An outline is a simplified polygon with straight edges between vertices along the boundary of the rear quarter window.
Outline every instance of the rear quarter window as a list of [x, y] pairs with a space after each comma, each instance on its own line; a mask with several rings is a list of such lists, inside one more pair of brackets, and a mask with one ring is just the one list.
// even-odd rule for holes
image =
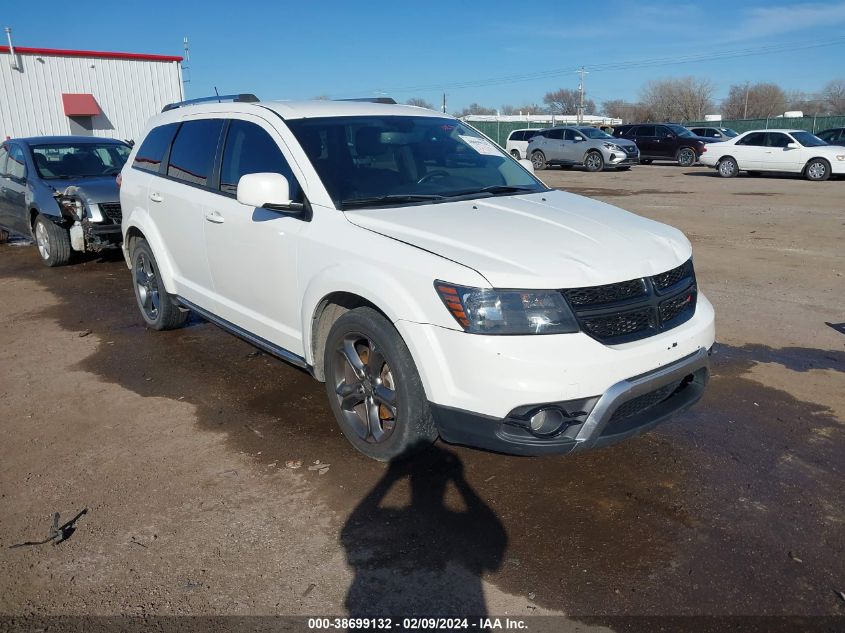
[[179, 126], [177, 122], [153, 128], [147, 135], [136, 154], [132, 167], [156, 173], [160, 171], [161, 164], [164, 157]]

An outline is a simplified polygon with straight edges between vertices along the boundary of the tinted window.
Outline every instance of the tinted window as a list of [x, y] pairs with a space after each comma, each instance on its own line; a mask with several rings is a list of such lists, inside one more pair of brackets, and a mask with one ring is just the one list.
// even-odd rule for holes
[[168, 163], [167, 175], [192, 184], [206, 185], [211, 174], [220, 134], [224, 121], [223, 119], [203, 119], [184, 122], [181, 126], [174, 140]]
[[8, 151], [6, 146], [0, 146], [0, 175], [7, 175], [6, 169], [6, 160], [8, 155]]
[[512, 139], [515, 140], [522, 141], [527, 139], [528, 137], [526, 131], [517, 131], [513, 133]]
[[298, 200], [300, 191], [298, 184], [289, 166], [277, 144], [263, 129], [252, 123], [232, 119], [227, 135], [222, 161], [220, 188], [223, 192], [234, 195], [237, 190], [237, 185], [241, 176], [252, 173], [269, 172], [282, 174], [287, 178], [290, 185], [291, 200]]
[[574, 141], [575, 137], [575, 131], [570, 129], [566, 129], [565, 131], [564, 129], [564, 140], [573, 141]]
[[154, 128], [148, 134], [141, 145], [134, 159], [133, 166], [147, 171], [158, 172], [160, 168], [163, 158], [178, 128], [179, 123], [173, 123]]
[[771, 132], [767, 134], [767, 145], [770, 147], [781, 148], [785, 148], [792, 141], [786, 134], [780, 133], [773, 133]]
[[766, 133], [762, 132], [756, 132], [747, 135], [740, 140], [736, 143], [737, 145], [760, 146], [765, 146], [766, 142], [765, 135], [766, 137]]
[[655, 137], [655, 126], [641, 126], [636, 129], [635, 135], [638, 137]]
[[[831, 142], [837, 138], [838, 134], [836, 131], [827, 131], [819, 134], [818, 133], [818, 137], [827, 142]], [[2, 169], [2, 157], [0, 157], [0, 169]]]
[[529, 140], [533, 138], [538, 135], [539, 132], [535, 130], [528, 130], [524, 132], [524, 136], [525, 140]]
[[814, 147], [826, 145], [827, 143], [811, 133], [804, 131], [792, 132], [792, 137], [802, 145], [805, 147]]
[[26, 167], [24, 154], [22, 149], [17, 145], [13, 144], [9, 146], [9, 154], [6, 168], [6, 172], [9, 177], [14, 179], [23, 180], [26, 176]]
[[552, 129], [545, 133], [545, 137], [556, 140], [563, 140], [563, 129]]
[[656, 127], [656, 136], [660, 138], [666, 138], [672, 136], [672, 132], [668, 128], [660, 126], [662, 127]]

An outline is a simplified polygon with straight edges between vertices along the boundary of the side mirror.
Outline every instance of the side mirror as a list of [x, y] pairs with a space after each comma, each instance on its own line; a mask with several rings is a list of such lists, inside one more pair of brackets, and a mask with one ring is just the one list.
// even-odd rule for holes
[[574, 139], [574, 141], [579, 142], [583, 141], [585, 139], [581, 136], [575, 136]]
[[243, 175], [240, 179], [237, 188], [237, 201], [251, 207], [260, 207], [280, 211], [301, 211], [304, 206], [300, 203], [295, 203], [290, 198], [290, 187], [288, 181], [283, 175], [276, 173], [263, 172]]
[[518, 162], [528, 171], [532, 174], [534, 174], [534, 169], [533, 164], [530, 160], [524, 159], [520, 159]]
[[795, 142], [791, 142], [787, 144], [786, 149], [799, 149], [800, 147], [801, 146], [797, 143]]

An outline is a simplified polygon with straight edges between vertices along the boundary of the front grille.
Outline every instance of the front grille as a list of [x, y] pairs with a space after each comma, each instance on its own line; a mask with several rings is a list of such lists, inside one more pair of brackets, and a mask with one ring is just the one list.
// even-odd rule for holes
[[108, 203], [99, 203], [100, 210], [104, 217], [109, 219], [116, 224], [120, 224], [122, 220], [122, 210], [119, 202], [112, 202]]
[[630, 155], [633, 155], [637, 153], [638, 149], [636, 146], [631, 146], [625, 145], [627, 146], [623, 146], [624, 150]]
[[697, 296], [694, 270], [691, 260], [671, 270], [651, 277], [639, 278], [611, 284], [562, 290], [583, 331], [604, 344], [619, 344], [652, 336], [680, 325], [694, 315]]

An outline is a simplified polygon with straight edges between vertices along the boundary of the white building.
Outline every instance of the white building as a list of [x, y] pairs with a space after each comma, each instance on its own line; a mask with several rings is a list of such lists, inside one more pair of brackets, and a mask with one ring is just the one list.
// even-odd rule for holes
[[17, 47], [0, 46], [0, 140], [9, 137], [80, 134], [137, 140], [147, 120], [167, 104], [184, 100], [180, 57], [173, 56]]
[[607, 125], [612, 126], [622, 124], [622, 119], [593, 115], [582, 115], [580, 124], [576, 114], [567, 115], [559, 114], [548, 114], [532, 115], [527, 113], [514, 115], [468, 115], [461, 118], [468, 122], [527, 123], [526, 127], [538, 127], [547, 125], [552, 126], [576, 125], [597, 126]]

